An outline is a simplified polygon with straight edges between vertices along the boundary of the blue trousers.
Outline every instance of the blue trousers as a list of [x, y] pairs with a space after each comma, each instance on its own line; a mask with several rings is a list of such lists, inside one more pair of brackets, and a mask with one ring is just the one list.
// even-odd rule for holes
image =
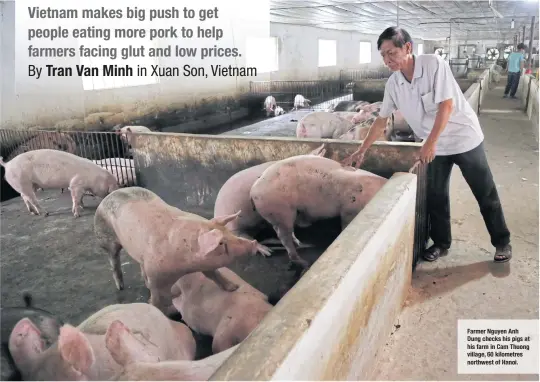
[[508, 78], [506, 87], [504, 92], [505, 96], [509, 94], [510, 91], [510, 96], [513, 97], [515, 96], [519, 83], [521, 73], [519, 72], [508, 72]]

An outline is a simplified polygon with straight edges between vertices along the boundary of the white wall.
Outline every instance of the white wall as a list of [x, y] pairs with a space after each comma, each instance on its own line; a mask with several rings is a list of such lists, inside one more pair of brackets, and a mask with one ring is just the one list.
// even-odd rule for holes
[[[270, 23], [270, 35], [278, 38], [279, 60], [279, 70], [271, 73], [261, 73], [256, 77], [227, 77], [203, 79], [191, 77], [161, 78], [159, 84], [99, 90], [84, 91], [81, 78], [28, 79], [27, 67], [13, 68], [15, 61], [11, 49], [2, 49], [2, 99], [9, 98], [16, 100], [13, 107], [3, 108], [3, 121], [20, 122], [35, 124], [51, 119], [81, 117], [93, 110], [132, 110], [135, 103], [154, 110], [165, 105], [175, 104], [179, 105], [190, 104], [208, 96], [232, 96], [248, 91], [250, 81], [279, 80], [309, 80], [338, 78], [340, 69], [380, 68], [383, 64], [376, 46], [377, 35], [371, 35], [293, 25]], [[336, 66], [318, 68], [318, 38], [333, 40], [337, 43]], [[371, 63], [359, 64], [360, 41], [371, 41]], [[14, 24], [3, 22], [0, 28], [3, 36], [11, 36], [7, 39], [14, 42]], [[28, 42], [21, 40], [21, 44], [15, 43], [16, 54], [27, 56]], [[174, 58], [160, 59], [159, 65], [178, 66]], [[77, 42], [73, 39], [63, 41], [55, 46], [76, 46]], [[236, 59], [236, 65], [245, 66], [245, 56]], [[8, 15], [7, 20], [15, 18]], [[17, 84], [13, 92], [13, 83]]]

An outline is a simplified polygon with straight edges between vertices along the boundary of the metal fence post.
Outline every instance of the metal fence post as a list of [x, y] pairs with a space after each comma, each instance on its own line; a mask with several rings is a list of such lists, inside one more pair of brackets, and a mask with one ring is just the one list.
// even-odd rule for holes
[[526, 114], [528, 110], [528, 108], [530, 96], [531, 87], [532, 83], [532, 79], [529, 75], [529, 84], [527, 94], [525, 106], [525, 108], [524, 110]]
[[480, 115], [480, 108], [482, 92], [482, 80], [480, 80], [479, 83], [479, 93], [477, 109], [477, 115]]

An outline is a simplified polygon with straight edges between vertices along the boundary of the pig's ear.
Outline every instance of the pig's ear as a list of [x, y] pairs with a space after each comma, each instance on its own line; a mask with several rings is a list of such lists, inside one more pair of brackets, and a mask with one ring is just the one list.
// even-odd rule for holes
[[241, 212], [241, 210], [240, 209], [237, 213], [229, 215], [214, 217], [215, 218], [211, 219], [211, 222], [224, 226], [230, 222], [238, 218]]
[[45, 345], [42, 339], [40, 330], [35, 326], [31, 320], [27, 318], [22, 318], [15, 326], [10, 334], [8, 347], [15, 364], [20, 368], [25, 367], [28, 361], [32, 361], [32, 359], [45, 350]]
[[148, 347], [152, 346], [150, 343], [138, 340], [132, 333], [121, 321], [115, 320], [110, 325], [106, 333], [105, 338], [106, 347], [110, 353], [115, 362], [122, 366], [125, 366], [131, 363], [138, 362], [160, 362], [159, 357], [153, 357], [148, 350]]
[[303, 134], [304, 134], [308, 131], [307, 130], [304, 124], [301, 124], [300, 132]]
[[76, 370], [84, 374], [87, 372], [95, 361], [93, 350], [88, 340], [80, 330], [68, 324], [66, 324], [60, 328], [60, 333], [58, 341], [58, 348], [62, 358]]
[[224, 236], [222, 230], [214, 229], [210, 231], [200, 234], [198, 238], [199, 250], [199, 254], [203, 256], [207, 255], [213, 251], [221, 245]]

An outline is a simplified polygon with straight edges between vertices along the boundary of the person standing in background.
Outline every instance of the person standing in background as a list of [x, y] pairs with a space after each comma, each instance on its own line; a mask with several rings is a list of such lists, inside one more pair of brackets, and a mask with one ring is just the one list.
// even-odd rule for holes
[[526, 48], [524, 44], [520, 43], [517, 47], [518, 51], [511, 53], [508, 58], [507, 68], [508, 76], [507, 84], [505, 89], [503, 98], [508, 98], [509, 93], [511, 98], [516, 99], [515, 94], [517, 90], [519, 83], [521, 73], [524, 67], [525, 59], [524, 53]]

